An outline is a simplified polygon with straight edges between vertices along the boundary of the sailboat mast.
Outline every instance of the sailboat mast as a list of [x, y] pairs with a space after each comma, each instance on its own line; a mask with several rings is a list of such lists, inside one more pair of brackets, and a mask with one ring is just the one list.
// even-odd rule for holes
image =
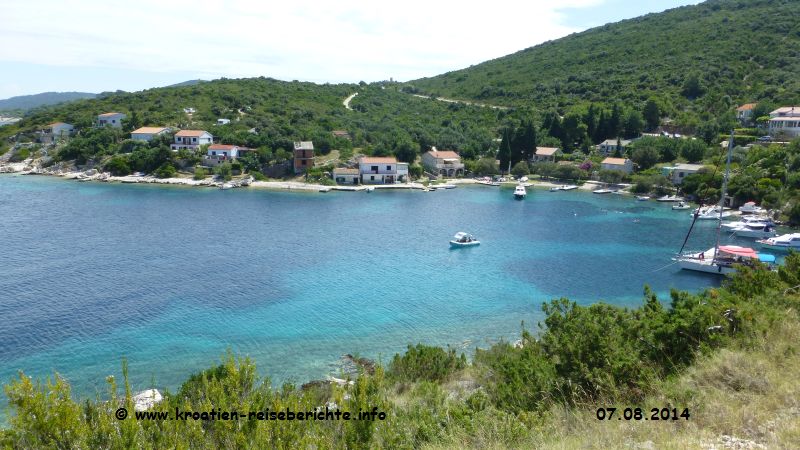
[[732, 156], [732, 151], [734, 143], [734, 131], [732, 128], [728, 146], [728, 150], [725, 174], [724, 175], [721, 196], [718, 207], [719, 207], [719, 218], [717, 226], [717, 230], [716, 243], [714, 251], [714, 259], [716, 259], [720, 243], [720, 238], [725, 198], [727, 194], [727, 188], [730, 171], [730, 167]]

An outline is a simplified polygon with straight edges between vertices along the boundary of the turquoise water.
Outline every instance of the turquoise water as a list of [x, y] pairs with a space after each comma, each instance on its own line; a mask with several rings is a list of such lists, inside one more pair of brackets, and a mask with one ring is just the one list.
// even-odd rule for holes
[[[535, 331], [541, 303], [563, 295], [584, 304], [602, 299], [618, 305], [638, 306], [646, 282], [666, 299], [670, 287], [695, 291], [719, 282], [705, 275], [681, 272], [669, 259], [679, 248], [691, 220], [687, 211], [672, 211], [669, 205], [636, 201], [626, 196], [537, 190], [524, 201], [514, 201], [511, 189], [468, 187], [436, 192], [398, 191], [308, 193], [84, 183], [51, 178], [2, 175], [0, 179], [0, 247], [3, 253], [0, 281], [0, 378], [5, 383], [20, 370], [33, 376], [64, 375], [80, 396], [105, 391], [104, 376], [119, 373], [121, 357], [128, 358], [133, 390], [155, 386], [173, 389], [190, 374], [215, 364], [227, 349], [254, 359], [263, 374], [276, 380], [301, 382], [337, 372], [341, 355], [351, 353], [385, 360], [411, 343], [450, 344], [467, 350], [503, 339], [517, 340], [522, 320]], [[708, 248], [714, 242], [714, 222], [699, 223], [688, 248]], [[473, 232], [483, 243], [478, 247], [450, 250], [448, 240], [456, 231]]]

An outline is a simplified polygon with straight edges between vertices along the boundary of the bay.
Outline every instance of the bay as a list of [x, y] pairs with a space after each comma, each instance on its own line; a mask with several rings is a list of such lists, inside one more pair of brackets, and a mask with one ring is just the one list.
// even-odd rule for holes
[[[0, 186], [0, 381], [7, 383], [20, 371], [41, 378], [57, 372], [66, 377], [79, 397], [105, 392], [105, 376], [120, 373], [121, 359], [127, 357], [133, 390], [152, 386], [176, 389], [189, 375], [216, 364], [227, 350], [254, 359], [262, 374], [278, 382], [302, 382], [338, 373], [340, 358], [346, 352], [385, 361], [415, 342], [453, 346], [470, 354], [472, 348], [518, 338], [522, 325], [535, 332], [542, 318], [541, 303], [563, 296], [586, 305], [600, 300], [632, 308], [641, 304], [643, 286], [648, 283], [667, 303], [670, 288], [695, 291], [720, 283], [716, 278], [679, 270], [669, 259], [679, 250], [691, 220], [687, 211], [672, 211], [669, 204], [636, 201], [630, 196], [532, 190], [525, 201], [515, 201], [509, 189], [475, 186], [435, 192], [405, 191], [304, 193], [246, 189], [228, 190], [73, 182], [54, 178], [1, 175]], [[714, 243], [714, 222], [699, 222], [686, 248], [707, 248]], [[447, 242], [456, 231], [472, 232], [482, 241], [481, 246], [451, 250]]]

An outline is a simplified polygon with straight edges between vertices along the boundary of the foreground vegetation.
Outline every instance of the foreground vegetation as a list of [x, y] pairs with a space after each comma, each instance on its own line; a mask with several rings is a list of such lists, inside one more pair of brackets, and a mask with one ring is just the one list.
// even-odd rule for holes
[[[471, 363], [453, 350], [418, 345], [395, 357], [386, 368], [365, 364], [352, 385], [310, 383], [300, 388], [292, 385], [273, 387], [268, 380], [260, 380], [251, 361], [227, 355], [220, 366], [192, 376], [177, 392], [171, 393], [153, 411], [248, 411], [310, 411], [326, 407], [355, 412], [374, 410], [387, 413], [385, 420], [335, 421], [179, 420], [116, 420], [113, 414], [122, 405], [133, 411], [125, 366], [121, 386], [110, 376], [108, 397], [77, 401], [72, 398], [68, 381], [56, 376], [46, 382], [34, 381], [22, 374], [5, 387], [10, 407], [10, 427], [0, 433], [0, 445], [11, 448], [506, 448], [510, 447], [617, 448], [633, 446], [679, 448], [707, 446], [735, 441], [789, 449], [800, 440], [800, 388], [795, 378], [800, 368], [800, 315], [800, 254], [791, 254], [777, 273], [762, 268], [744, 269], [721, 287], [696, 294], [673, 292], [667, 307], [646, 288], [642, 307], [633, 310], [600, 303], [583, 307], [563, 298], [543, 305], [546, 317], [538, 336], [524, 330], [520, 344], [500, 343], [474, 353]], [[627, 408], [641, 408], [649, 418], [651, 408], [675, 408], [686, 415], [669, 421], [597, 420], [597, 408], [618, 408], [617, 415]]]

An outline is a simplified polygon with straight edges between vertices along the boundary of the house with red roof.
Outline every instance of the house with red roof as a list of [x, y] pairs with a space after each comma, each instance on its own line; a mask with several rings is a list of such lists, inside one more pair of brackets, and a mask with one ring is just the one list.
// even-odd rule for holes
[[408, 163], [398, 162], [395, 157], [378, 157], [362, 156], [359, 160], [359, 171], [362, 183], [367, 184], [391, 184], [399, 182], [404, 182], [408, 180]]
[[459, 154], [454, 151], [447, 150], [443, 151], [437, 150], [434, 146], [430, 150], [422, 155], [422, 165], [430, 172], [438, 175], [452, 177], [464, 174], [464, 165], [461, 160]]
[[207, 152], [204, 158], [204, 165], [213, 166], [220, 164], [227, 161], [228, 162], [232, 161], [238, 158], [240, 154], [245, 148], [234, 145], [220, 144], [212, 144], [207, 148]]
[[162, 135], [169, 133], [171, 129], [164, 127], [141, 127], [131, 132], [131, 139], [149, 142], [156, 137]]
[[757, 105], [756, 103], [748, 103], [738, 107], [736, 111], [737, 118], [743, 125], [752, 121], [753, 117], [752, 118], [753, 111]]
[[633, 162], [629, 159], [625, 158], [621, 158], [607, 157], [601, 163], [601, 168], [604, 170], [615, 170], [624, 172], [625, 174], [629, 174], [633, 172]]

